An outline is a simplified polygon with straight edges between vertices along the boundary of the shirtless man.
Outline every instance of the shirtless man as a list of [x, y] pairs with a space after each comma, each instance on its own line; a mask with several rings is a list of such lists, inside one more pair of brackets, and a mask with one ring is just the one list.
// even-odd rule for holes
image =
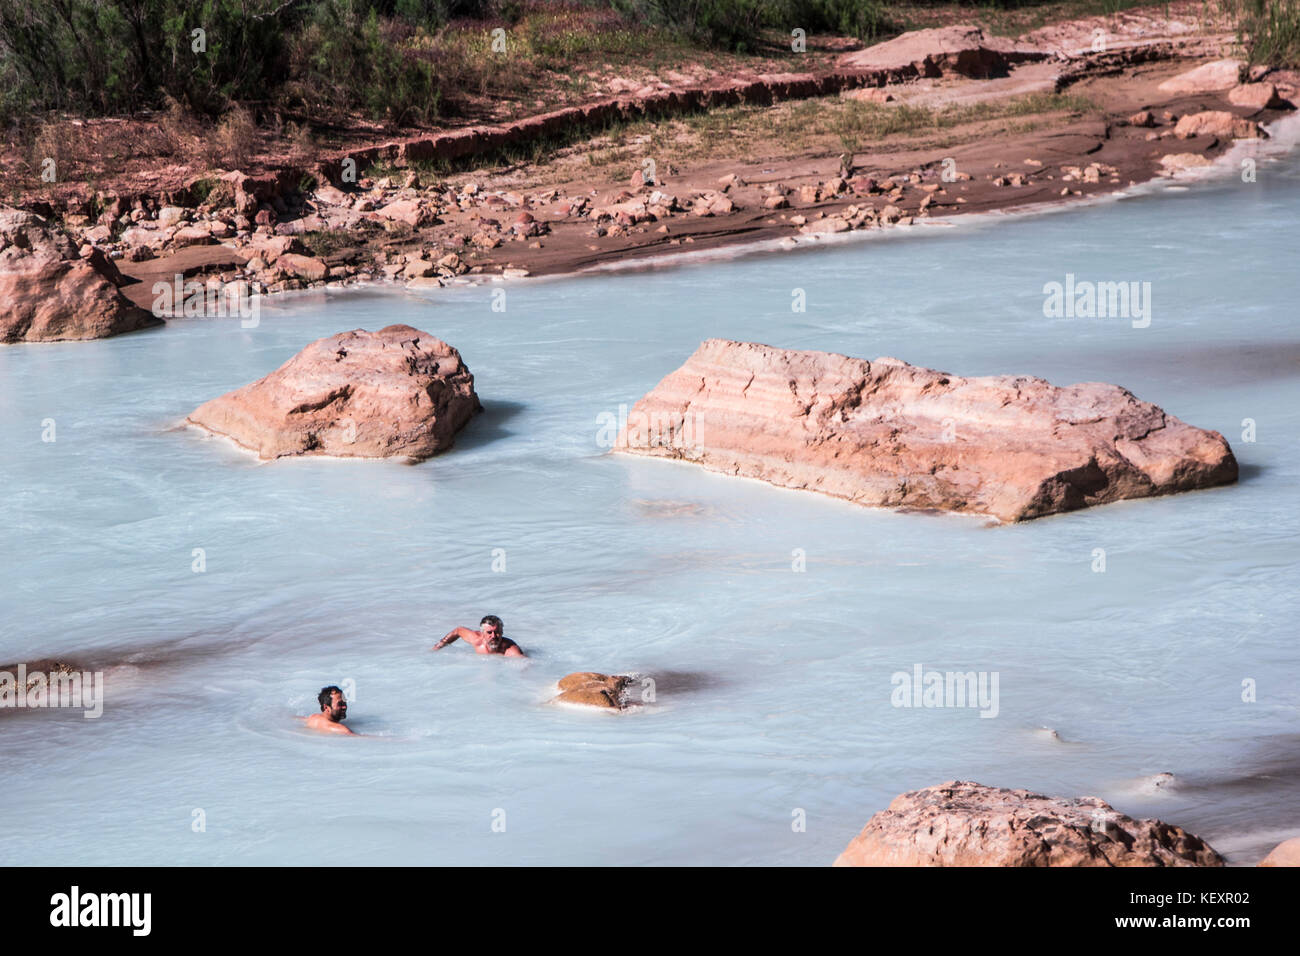
[[503, 635], [503, 624], [499, 616], [487, 615], [480, 622], [481, 630], [477, 631], [463, 627], [456, 627], [433, 646], [433, 650], [439, 650], [458, 639], [463, 639], [474, 647], [477, 654], [495, 654], [506, 656], [522, 657], [526, 656], [517, 644]]
[[341, 722], [347, 717], [347, 704], [342, 691], [336, 686], [323, 687], [318, 696], [320, 712], [305, 718], [308, 728], [322, 732], [350, 735], [355, 734]]

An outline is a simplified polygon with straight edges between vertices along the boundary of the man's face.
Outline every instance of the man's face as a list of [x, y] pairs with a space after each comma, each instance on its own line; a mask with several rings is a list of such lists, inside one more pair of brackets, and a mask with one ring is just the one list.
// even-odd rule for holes
[[488, 622], [481, 625], [484, 638], [491, 641], [501, 636], [501, 628], [493, 622]]
[[347, 715], [347, 703], [342, 693], [336, 691], [331, 693], [331, 699], [330, 706], [324, 711], [329, 719], [334, 722], [338, 722], [344, 720]]

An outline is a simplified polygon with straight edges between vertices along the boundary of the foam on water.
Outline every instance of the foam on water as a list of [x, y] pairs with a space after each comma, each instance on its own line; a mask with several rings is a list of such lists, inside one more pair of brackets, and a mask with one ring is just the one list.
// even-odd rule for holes
[[[1057, 213], [914, 232], [899, 240], [507, 286], [507, 312], [492, 312], [490, 288], [462, 287], [424, 296], [363, 291], [264, 301], [260, 327], [194, 319], [113, 340], [0, 349], [0, 581], [0, 662], [56, 657], [110, 671], [104, 717], [85, 721], [77, 711], [0, 711], [5, 772], [3, 863], [387, 863], [829, 863], [870, 816], [900, 792], [954, 778], [1108, 799], [1124, 812], [1180, 823], [1246, 863], [1300, 828], [1295, 642], [1300, 400], [1295, 231], [1300, 212], [1300, 169], [1293, 157], [1261, 166], [1257, 184], [1221, 180]], [[659, 461], [605, 454], [597, 416], [633, 402], [712, 336], [910, 361], [964, 375], [1030, 373], [1061, 383], [1115, 381], [1192, 424], [1223, 431], [1243, 464], [1239, 485], [996, 528], [968, 518], [876, 510]], [[345, 329], [408, 322], [454, 343], [473, 372], [486, 408], [447, 454], [419, 465], [311, 460], [264, 463], [176, 424], [201, 402], [270, 372], [312, 340]], [[1143, 330], [1122, 319], [1044, 319], [1042, 286], [1071, 272], [1083, 279], [1152, 282], [1153, 322]], [[999, 673], [999, 714], [892, 706], [892, 674], [924, 669]], [[620, 718], [546, 705], [557, 677], [577, 669], [654, 676], [655, 700]], [[458, 646], [430, 653], [438, 636], [498, 613], [530, 660], [486, 660]], [[348, 682], [356, 740], [314, 736], [299, 725], [321, 684]], [[806, 290], [807, 312], [790, 311], [794, 288]], [[1241, 441], [1243, 418], [1256, 420], [1257, 442]], [[1244, 679], [1257, 680], [1258, 700], [1242, 702]], [[1092, 572], [1095, 548], [1106, 550], [1107, 572]], [[57, 441], [41, 442], [44, 420], [55, 420]], [[791, 830], [795, 809], [807, 813], [807, 832]], [[205, 811], [206, 832], [192, 831], [193, 810]]]

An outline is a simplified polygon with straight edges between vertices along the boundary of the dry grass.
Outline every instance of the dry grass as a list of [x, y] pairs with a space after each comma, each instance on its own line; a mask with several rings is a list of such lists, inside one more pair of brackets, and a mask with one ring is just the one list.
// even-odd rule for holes
[[589, 167], [601, 168], [619, 164], [633, 165], [645, 156], [676, 163], [703, 160], [762, 160], [862, 151], [891, 140], [905, 138], [923, 139], [966, 126], [1023, 117], [1094, 112], [1098, 107], [1085, 97], [1068, 94], [1034, 94], [1002, 100], [938, 109], [904, 104], [886, 105], [835, 97], [807, 100], [770, 107], [754, 106], [732, 107], [659, 123], [644, 121], [627, 124], [566, 152]]

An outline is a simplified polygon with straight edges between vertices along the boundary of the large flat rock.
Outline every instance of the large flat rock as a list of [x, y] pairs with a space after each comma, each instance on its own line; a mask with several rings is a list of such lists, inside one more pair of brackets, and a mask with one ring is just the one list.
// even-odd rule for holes
[[481, 409], [470, 373], [457, 350], [426, 332], [396, 324], [375, 332], [360, 330], [344, 332], [313, 342], [275, 371], [259, 380], [206, 403], [191, 413], [186, 422], [230, 439], [266, 459], [300, 455], [373, 458], [401, 457], [418, 461], [451, 447], [455, 434]]
[[1027, 791], [991, 787], [972, 782], [953, 781], [901, 795], [873, 817], [834, 862], [834, 866], [975, 866], [1034, 867], [1223, 866], [1223, 859], [1207, 843], [1177, 826], [1153, 819], [1136, 820], [1118, 812], [1097, 797], [1055, 798]]
[[927, 77], [955, 74], [977, 78], [1005, 76], [1011, 66], [1019, 62], [1047, 59], [1050, 54], [1046, 51], [1001, 37], [987, 36], [980, 27], [973, 25], [953, 25], [907, 32], [895, 38], [842, 56], [837, 63], [840, 68], [890, 72], [900, 78]]
[[886, 358], [869, 361], [826, 352], [786, 350], [759, 344], [715, 339], [704, 342], [682, 367], [669, 375], [634, 406], [615, 443], [615, 451], [696, 462], [711, 470], [764, 480], [779, 486], [820, 492], [866, 505], [921, 508], [989, 515], [1012, 522], [1129, 498], [1139, 498], [1232, 483], [1238, 476], [1237, 462], [1222, 434], [1190, 426], [1116, 385], [1089, 382], [1060, 388], [1040, 378], [1013, 375], [964, 378]]

